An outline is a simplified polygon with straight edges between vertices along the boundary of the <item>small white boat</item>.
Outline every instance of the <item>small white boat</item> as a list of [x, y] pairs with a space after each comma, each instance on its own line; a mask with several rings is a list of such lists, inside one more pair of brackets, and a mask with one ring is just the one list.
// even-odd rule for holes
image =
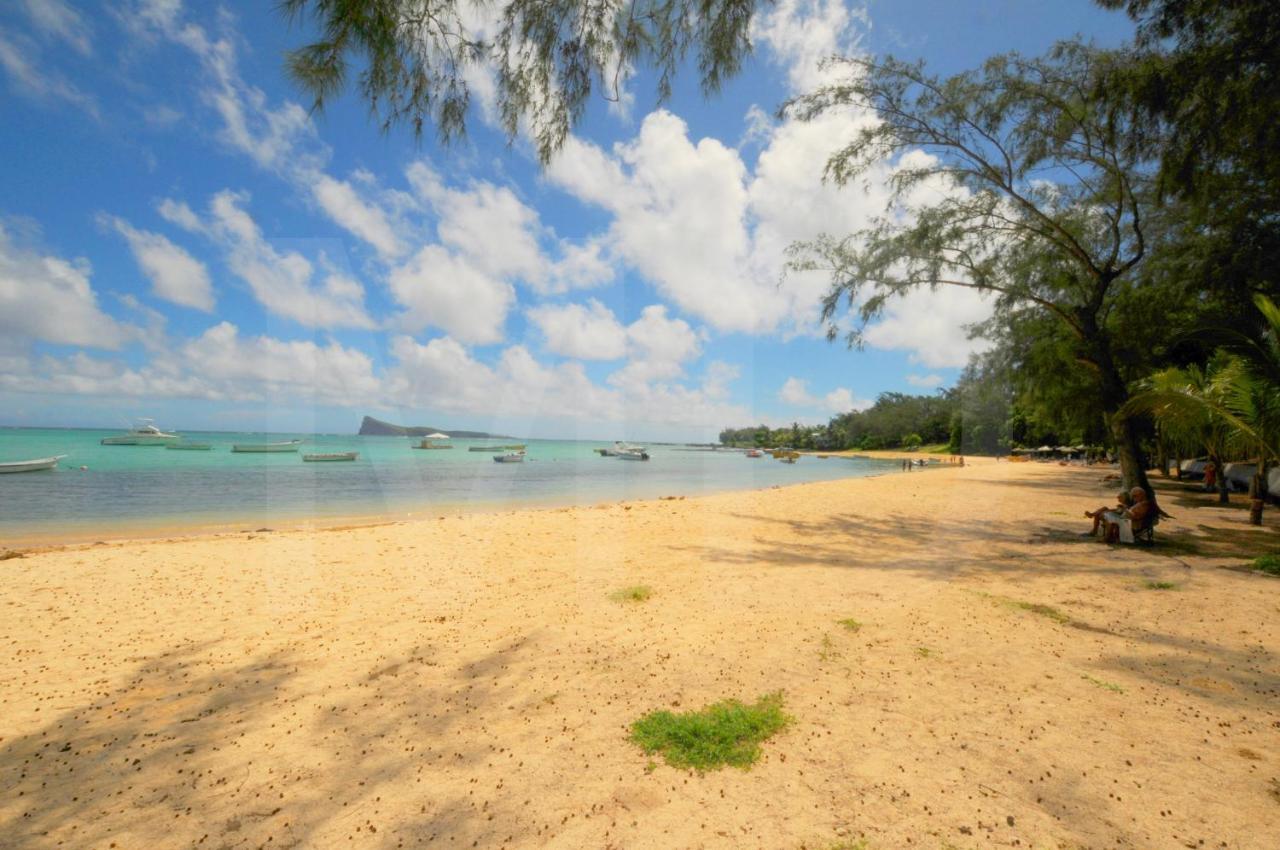
[[151, 419], [139, 419], [137, 425], [125, 434], [108, 437], [100, 439], [100, 445], [157, 446], [167, 445], [178, 441], [182, 438], [177, 434], [162, 432]]
[[746, 452], [746, 457], [751, 458], [759, 458], [763, 456], [763, 452], [757, 449], [753, 449]]
[[164, 447], [168, 450], [199, 451], [207, 451], [212, 449], [212, 445], [208, 443], [196, 443], [180, 442], [168, 444]]
[[33, 472], [53, 469], [66, 455], [57, 456], [21, 461], [0, 463], [0, 474], [7, 473]]
[[499, 455], [495, 455], [493, 458], [494, 461], [500, 463], [519, 463], [525, 460], [525, 451], [512, 451]]
[[625, 454], [631, 453], [632, 454], [637, 453], [644, 454], [645, 458], [630, 458], [633, 459], [648, 459], [646, 447], [633, 445], [620, 441], [616, 441], [611, 448], [604, 448], [594, 450], [603, 457], [619, 457]]
[[296, 452], [301, 444], [301, 439], [254, 444], [234, 444], [231, 452], [240, 453], [273, 453]]
[[326, 453], [307, 453], [302, 455], [303, 462], [332, 462], [355, 461], [358, 457], [359, 452], [350, 452]]
[[621, 460], [640, 461], [648, 461], [650, 456], [645, 449], [640, 448], [630, 449], [620, 450], [615, 453], [616, 457]]

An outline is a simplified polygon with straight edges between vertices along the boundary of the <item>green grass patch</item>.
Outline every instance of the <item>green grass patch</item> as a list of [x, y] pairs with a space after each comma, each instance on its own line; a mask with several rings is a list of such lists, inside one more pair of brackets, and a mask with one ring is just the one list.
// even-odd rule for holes
[[1164, 581], [1146, 581], [1144, 585], [1147, 589], [1156, 590], [1176, 590], [1179, 586], [1177, 583]]
[[651, 598], [652, 592], [650, 587], [642, 585], [637, 585], [624, 588], [614, 592], [610, 597], [613, 601], [621, 603], [637, 603], [644, 602]]
[[927, 658], [934, 657], [937, 653], [936, 651], [926, 646], [919, 646], [915, 648], [915, 654], [922, 658]]
[[1114, 692], [1123, 694], [1124, 690], [1120, 685], [1087, 675], [1082, 675], [1083, 679], [1097, 686]]
[[824, 634], [821, 640], [819, 650], [819, 657], [821, 661], [826, 662], [839, 658], [840, 655], [829, 635]]
[[759, 758], [761, 743], [788, 725], [791, 719], [782, 709], [783, 699], [780, 691], [761, 697], [751, 706], [732, 699], [713, 704], [696, 711], [677, 713], [664, 710], [651, 712], [631, 725], [631, 740], [650, 755], [661, 754], [668, 764], [677, 768], [704, 771], [730, 766], [747, 769]]
[[858, 632], [862, 627], [862, 623], [853, 618], [846, 618], [837, 621], [837, 624], [852, 632]]
[[1280, 554], [1271, 554], [1261, 556], [1255, 559], [1252, 564], [1253, 569], [1257, 570], [1270, 575], [1280, 576]]

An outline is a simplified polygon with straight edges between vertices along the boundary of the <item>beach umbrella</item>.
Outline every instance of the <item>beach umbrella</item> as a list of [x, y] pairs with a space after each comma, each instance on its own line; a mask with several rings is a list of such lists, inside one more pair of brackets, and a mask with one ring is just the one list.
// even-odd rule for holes
[[1048, 446], [1044, 445], [1035, 450], [1037, 452], [1050, 452], [1054, 451], [1053, 447]]
[[427, 435], [427, 439], [450, 439], [449, 435], [437, 432], [429, 435]]

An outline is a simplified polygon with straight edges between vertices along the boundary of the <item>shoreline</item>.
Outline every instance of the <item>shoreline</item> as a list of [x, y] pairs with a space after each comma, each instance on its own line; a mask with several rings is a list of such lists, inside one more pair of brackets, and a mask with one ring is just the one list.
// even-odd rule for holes
[[[694, 493], [581, 502], [555, 499], [514, 503], [485, 502], [443, 503], [404, 507], [415, 509], [376, 513], [349, 513], [304, 517], [282, 515], [274, 517], [260, 515], [240, 518], [231, 517], [206, 522], [146, 524], [132, 525], [126, 531], [120, 532], [107, 525], [84, 531], [74, 526], [19, 536], [0, 537], [0, 551], [48, 551], [67, 547], [93, 545], [99, 542], [142, 542], [166, 539], [192, 539], [261, 532], [265, 530], [245, 527], [271, 524], [264, 532], [290, 532], [323, 531], [423, 522], [450, 517], [482, 515], [493, 516], [529, 511], [542, 512], [569, 509], [597, 509], [609, 506], [673, 500], [700, 499], [739, 493], [752, 493], [892, 475], [898, 470], [887, 470], [842, 478], [742, 488], [738, 487]], [[891, 459], [867, 456], [871, 459]]]
[[[0, 562], [5, 709], [0, 721], [0, 832], [18, 847], [147, 846], [447, 847], [812, 850], [865, 839], [870, 850], [904, 847], [1216, 846], [1270, 848], [1279, 789], [1280, 579], [1238, 570], [1246, 556], [1276, 549], [1279, 515], [1269, 510], [1264, 529], [1247, 525], [1247, 508], [1155, 482], [1169, 513], [1153, 548], [1113, 546], [1082, 538], [1083, 513], [1115, 495], [1099, 470], [990, 462], [908, 476], [843, 479], [669, 500], [653, 499], [351, 527], [118, 542], [32, 552]], [[679, 711], [781, 691], [792, 724], [762, 745], [761, 760], [748, 771], [682, 772], [644, 754], [627, 739], [631, 723], [654, 709]], [[618, 602], [617, 591], [639, 585], [651, 591], [643, 602]]]

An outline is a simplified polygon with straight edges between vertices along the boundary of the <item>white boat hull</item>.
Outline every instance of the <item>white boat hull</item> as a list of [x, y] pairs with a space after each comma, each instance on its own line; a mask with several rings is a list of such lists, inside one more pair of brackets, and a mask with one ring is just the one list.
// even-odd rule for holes
[[301, 439], [292, 441], [260, 444], [234, 444], [231, 452], [240, 453], [278, 453], [297, 452], [301, 443]]
[[500, 463], [520, 463], [524, 461], [524, 455], [521, 453], [517, 454], [495, 455], [493, 458], [494, 461]]
[[178, 442], [181, 438], [177, 435], [123, 435], [101, 438], [100, 445], [147, 446], [165, 446]]
[[0, 474], [41, 471], [53, 469], [67, 455], [60, 455], [51, 457], [6, 463], [0, 463]]

